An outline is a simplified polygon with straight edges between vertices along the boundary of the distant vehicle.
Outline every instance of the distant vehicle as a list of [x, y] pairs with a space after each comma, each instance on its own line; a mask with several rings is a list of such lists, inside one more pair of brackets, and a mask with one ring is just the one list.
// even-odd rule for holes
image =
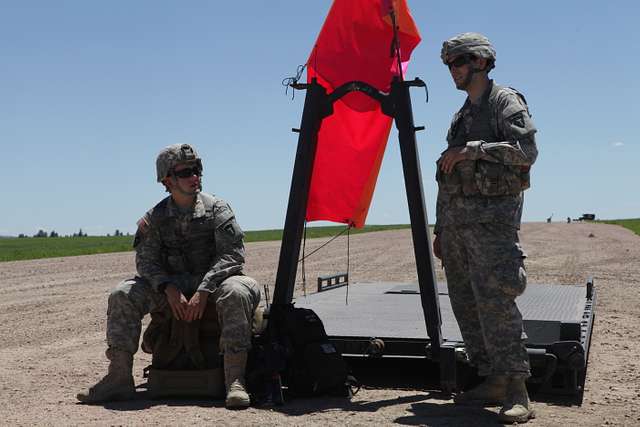
[[580, 217], [576, 219], [573, 220], [576, 221], [582, 221], [586, 220], [591, 221], [595, 220], [596, 216], [595, 214], [591, 214], [587, 213], [585, 214], [584, 214]]

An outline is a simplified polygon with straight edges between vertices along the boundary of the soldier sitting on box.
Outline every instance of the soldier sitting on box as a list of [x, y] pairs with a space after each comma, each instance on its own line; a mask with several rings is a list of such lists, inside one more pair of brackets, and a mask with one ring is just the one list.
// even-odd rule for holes
[[131, 399], [135, 392], [132, 373], [133, 355], [138, 349], [141, 331], [141, 320], [148, 313], [163, 310], [168, 304], [175, 319], [189, 322], [201, 319], [209, 302], [215, 304], [220, 326], [220, 348], [223, 352], [227, 408], [249, 407], [250, 400], [245, 388], [245, 368], [251, 341], [251, 327], [253, 314], [260, 301], [260, 291], [255, 280], [243, 274], [244, 256], [243, 234], [229, 205], [221, 199], [201, 192], [202, 162], [195, 150], [189, 144], [175, 144], [162, 149], [157, 158], [157, 181], [162, 183], [171, 195], [160, 202], [140, 220], [134, 243], [138, 276], [120, 283], [109, 297], [107, 316], [107, 357], [110, 361], [107, 375], [94, 386], [76, 396], [80, 402], [89, 403]]

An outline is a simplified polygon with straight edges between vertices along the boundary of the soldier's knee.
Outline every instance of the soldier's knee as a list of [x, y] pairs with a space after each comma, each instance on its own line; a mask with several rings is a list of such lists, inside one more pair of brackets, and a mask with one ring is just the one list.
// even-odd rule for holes
[[126, 296], [129, 292], [134, 282], [133, 280], [124, 280], [117, 285], [110, 293], [109, 300], [115, 299], [119, 299]]
[[516, 297], [524, 293], [527, 282], [527, 277], [526, 272], [522, 258], [508, 259], [496, 266], [489, 278], [491, 284], [490, 288], [498, 291], [512, 297]]
[[259, 288], [257, 282], [252, 278], [248, 276], [231, 276], [223, 281], [220, 286], [220, 290], [225, 299], [251, 299], [253, 303], [256, 298], [259, 303], [260, 295]]
[[109, 307], [125, 303], [129, 303], [132, 299], [132, 288], [138, 282], [134, 279], [129, 279], [121, 282], [112, 290], [110, 294], [108, 299], [108, 303]]
[[228, 299], [236, 299], [242, 296], [243, 286], [241, 282], [232, 277], [226, 279], [221, 283], [217, 293], [219, 298]]

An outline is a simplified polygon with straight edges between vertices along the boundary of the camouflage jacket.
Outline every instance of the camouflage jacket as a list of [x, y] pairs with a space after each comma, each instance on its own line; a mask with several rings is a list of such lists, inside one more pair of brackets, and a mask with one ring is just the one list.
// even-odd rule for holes
[[437, 202], [435, 233], [439, 233], [441, 227], [461, 224], [494, 222], [519, 227], [523, 201], [522, 191], [529, 187], [529, 171], [538, 154], [535, 139], [536, 130], [523, 96], [513, 89], [499, 86], [491, 82], [478, 104], [472, 104], [468, 98], [463, 106], [454, 116], [447, 136], [448, 148], [442, 154], [455, 147], [466, 147], [470, 154], [469, 159], [457, 163], [451, 173], [445, 175], [439, 168], [436, 177], [439, 187]]
[[244, 234], [236, 222], [234, 214], [230, 207], [225, 201], [201, 192], [197, 197], [193, 210], [188, 212], [181, 211], [170, 196], [163, 200], [145, 214], [140, 221], [134, 244], [136, 251], [136, 265], [139, 276], [149, 281], [153, 288], [160, 292], [169, 282], [188, 291], [202, 290], [213, 292], [221, 282], [230, 276], [242, 273], [245, 255], [243, 240]]

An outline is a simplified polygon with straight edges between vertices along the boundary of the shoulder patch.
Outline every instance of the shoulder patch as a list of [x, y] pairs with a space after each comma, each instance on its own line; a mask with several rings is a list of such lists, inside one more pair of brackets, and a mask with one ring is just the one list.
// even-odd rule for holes
[[148, 230], [150, 224], [146, 214], [137, 221], [137, 233], [140, 233], [145, 234]]
[[526, 105], [518, 95], [512, 91], [507, 91], [500, 101], [501, 108], [500, 107], [502, 117], [506, 119], [511, 117], [519, 113], [522, 114], [522, 112], [527, 112], [528, 110]]
[[220, 227], [226, 224], [230, 220], [234, 218], [234, 213], [226, 205], [225, 207], [214, 212], [214, 223], [216, 228]]
[[231, 221], [230, 223], [223, 227], [224, 232], [230, 236], [231, 237], [235, 237], [236, 235], [236, 230], [233, 223]]
[[150, 213], [148, 212], [136, 222], [137, 228], [134, 239], [133, 246], [135, 248], [145, 239], [146, 235], [149, 230], [150, 226], [150, 218], [149, 220]]

